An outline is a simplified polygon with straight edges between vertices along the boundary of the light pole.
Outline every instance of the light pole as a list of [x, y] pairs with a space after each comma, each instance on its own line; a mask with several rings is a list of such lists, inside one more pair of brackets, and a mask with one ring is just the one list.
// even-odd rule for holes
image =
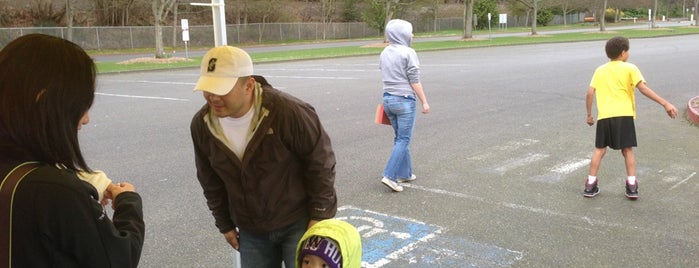
[[210, 4], [204, 3], [191, 3], [191, 5], [198, 6], [209, 6], [212, 8], [213, 22], [214, 32], [215, 46], [223, 46], [227, 45], [226, 27], [225, 18], [225, 7], [224, 0], [212, 0]]

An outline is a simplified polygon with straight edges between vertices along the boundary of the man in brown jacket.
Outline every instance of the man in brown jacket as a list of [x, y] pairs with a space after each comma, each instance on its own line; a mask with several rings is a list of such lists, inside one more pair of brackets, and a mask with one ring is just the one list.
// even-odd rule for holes
[[334, 217], [337, 210], [337, 200], [334, 184], [336, 162], [330, 140], [312, 106], [290, 95], [273, 88], [263, 76], [253, 75], [252, 58], [244, 51], [231, 45], [212, 48], [204, 57], [201, 66], [201, 75], [195, 89], [202, 92], [207, 102], [194, 116], [191, 123], [191, 134], [194, 146], [197, 175], [216, 225], [231, 246], [240, 252], [242, 267], [280, 267], [283, 261], [286, 267], [295, 267], [295, 247], [305, 230], [320, 220]]

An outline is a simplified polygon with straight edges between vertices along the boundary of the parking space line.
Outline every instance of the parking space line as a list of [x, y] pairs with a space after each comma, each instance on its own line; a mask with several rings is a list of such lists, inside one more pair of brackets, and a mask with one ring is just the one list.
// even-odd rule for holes
[[469, 157], [466, 159], [471, 160], [484, 160], [493, 156], [495, 151], [514, 151], [520, 148], [538, 143], [540, 140], [528, 139], [523, 139], [518, 141], [510, 141], [504, 145], [500, 145], [494, 146], [486, 151]]
[[107, 79], [101, 79], [97, 78], [98, 82], [106, 82], [127, 83], [139, 83], [158, 84], [179, 85], [185, 85], [192, 86], [196, 85], [196, 83], [190, 82], [182, 82], [164, 81], [160, 81], [140, 80], [127, 80]]
[[697, 172], [693, 172], [693, 173], [688, 176], [688, 177], [683, 180], [672, 186], [669, 190], [672, 190], [682, 184], [686, 182], [694, 176], [695, 176]]
[[[661, 232], [651, 229], [642, 230], [638, 227], [634, 226], [629, 226], [624, 224], [600, 220], [596, 220], [584, 215], [576, 215], [558, 212], [549, 209], [533, 207], [525, 205], [506, 202], [501, 202], [489, 200], [481, 197], [438, 189], [430, 188], [408, 183], [404, 183], [401, 185], [405, 188], [409, 188], [460, 198], [471, 200], [476, 200], [486, 204], [519, 210], [547, 216], [552, 216], [569, 219], [575, 222], [585, 222], [591, 226], [601, 226], [605, 227], [626, 229], [631, 228], [635, 231], [638, 231], [659, 236], [665, 236], [672, 237], [679, 240], [694, 243], [698, 243], [697, 237], [678, 236], [673, 233]], [[685, 182], [694, 176], [697, 173], [695, 172], [678, 184]]]
[[544, 154], [531, 153], [522, 157], [514, 159], [509, 160], [505, 163], [501, 164], [494, 168], [492, 170], [499, 174], [503, 174], [512, 169], [526, 166], [534, 162], [547, 158], [550, 155]]
[[162, 100], [181, 101], [191, 101], [187, 99], [172, 98], [166, 97], [141, 96], [135, 95], [114, 94], [104, 93], [98, 93], [100, 92], [94, 94], [98, 95], [116, 97], [132, 98], [143, 99], [151, 99]]
[[446, 191], [447, 190], [437, 189], [420, 186], [413, 184], [402, 184], [403, 187], [415, 189], [459, 198], [471, 200], [476, 200], [487, 204], [514, 209], [550, 216], [555, 216], [572, 219], [577, 221], [580, 220], [587, 222], [591, 225], [601, 225], [611, 227], [624, 227], [624, 224], [613, 223], [597, 220], [593, 220], [586, 217], [581, 217], [569, 214], [558, 212], [543, 208], [538, 208], [515, 203], [491, 201], [481, 197], [469, 195], [461, 193]]
[[569, 162], [563, 163], [554, 167], [551, 171], [555, 173], [567, 175], [582, 167], [586, 166], [591, 162], [590, 159], [577, 159]]

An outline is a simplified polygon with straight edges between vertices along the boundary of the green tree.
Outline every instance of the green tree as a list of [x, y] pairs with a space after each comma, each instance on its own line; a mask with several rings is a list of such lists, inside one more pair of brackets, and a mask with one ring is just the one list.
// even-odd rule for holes
[[407, 9], [413, 6], [415, 0], [369, 0], [369, 6], [362, 14], [363, 21], [373, 28], [378, 29], [382, 33], [384, 32], [385, 24], [391, 19], [403, 17]]
[[370, 27], [378, 30], [382, 33], [384, 32], [386, 20], [386, 1], [376, 0], [370, 0], [368, 8], [362, 12], [362, 17], [364, 22]]
[[554, 15], [551, 9], [545, 8], [539, 10], [537, 16], [537, 24], [539, 24], [543, 26], [547, 26], [550, 21], [552, 20]]
[[492, 17], [491, 23], [496, 24], [498, 23], [498, 18], [497, 14], [499, 13], [497, 8], [497, 4], [496, 0], [480, 0], [475, 2], [474, 8], [473, 12], [477, 19], [476, 29], [488, 29], [488, 18], [487, 16], [489, 12]]
[[359, 13], [357, 5], [358, 0], [345, 0], [344, 3], [342, 16], [343, 20], [349, 22], [353, 22], [361, 20], [361, 16]]

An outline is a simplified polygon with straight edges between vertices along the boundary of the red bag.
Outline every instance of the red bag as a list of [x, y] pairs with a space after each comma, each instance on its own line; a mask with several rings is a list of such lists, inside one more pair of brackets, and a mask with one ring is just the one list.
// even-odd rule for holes
[[381, 103], [377, 105], [375, 116], [375, 123], [379, 124], [390, 125], [391, 125], [391, 123], [384, 110], [383, 103], [382, 105]]

